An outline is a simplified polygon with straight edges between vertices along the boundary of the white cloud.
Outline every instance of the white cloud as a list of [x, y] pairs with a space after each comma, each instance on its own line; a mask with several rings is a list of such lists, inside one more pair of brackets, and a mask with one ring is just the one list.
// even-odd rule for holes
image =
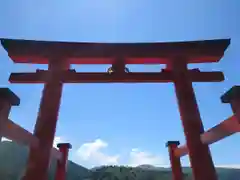
[[77, 157], [82, 161], [86, 161], [90, 163], [95, 166], [102, 165], [118, 164], [119, 159], [119, 155], [109, 155], [105, 153], [104, 154], [101, 150], [108, 147], [108, 143], [100, 139], [96, 139], [95, 141], [83, 144], [77, 151]]
[[[135, 167], [141, 165], [146, 165], [144, 164], [150, 165], [168, 168], [170, 167], [170, 166], [167, 154], [165, 158], [159, 154], [154, 154], [150, 152], [146, 151], [143, 151], [137, 148], [132, 149], [131, 151], [124, 155], [123, 154], [115, 155], [110, 155], [103, 152], [101, 151], [104, 149], [108, 148], [108, 143], [100, 139], [99, 139], [94, 140], [94, 141], [82, 144], [74, 153], [74, 161], [81, 164], [82, 165], [86, 163], [89, 165], [90, 163], [92, 166], [107, 165], [119, 165], [121, 164]], [[228, 164], [224, 165], [215, 165], [215, 167], [226, 168], [240, 169], [240, 164]], [[186, 161], [182, 162], [182, 166], [190, 167], [190, 164], [187, 158]], [[54, 141], [56, 145], [56, 143], [62, 142], [62, 138], [60, 137], [56, 137]], [[124, 162], [120, 161], [124, 159]]]
[[61, 137], [57, 136], [54, 138], [53, 147], [57, 148], [57, 144], [65, 142], [63, 141], [65, 140]]
[[9, 142], [13, 141], [4, 137], [3, 136], [1, 141], [3, 142], [4, 141], [11, 141]]
[[[102, 150], [108, 148], [108, 143], [100, 139], [97, 139], [91, 142], [85, 143], [81, 146], [80, 147], [75, 154], [75, 161], [82, 164], [86, 162], [87, 164], [91, 164], [92, 166], [107, 165], [118, 165], [122, 164], [130, 166], [136, 166], [145, 164], [152, 165], [156, 166], [169, 167], [169, 165], [166, 165], [164, 160], [160, 155], [156, 155], [149, 152], [143, 151], [138, 150], [140, 149], [133, 149], [126, 155], [110, 155], [103, 152]], [[120, 163], [120, 160], [125, 160], [125, 162]]]
[[155, 155], [145, 151], [140, 151], [139, 149], [135, 148], [136, 149], [132, 149], [132, 151], [130, 153], [129, 162], [129, 166], [136, 166], [145, 164], [159, 166], [163, 166], [165, 162], [164, 163], [163, 157], [162, 159], [159, 155]]

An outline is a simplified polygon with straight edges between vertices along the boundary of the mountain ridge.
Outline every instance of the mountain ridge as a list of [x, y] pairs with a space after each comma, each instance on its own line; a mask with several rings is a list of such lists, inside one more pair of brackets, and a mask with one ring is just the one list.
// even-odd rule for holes
[[[109, 180], [114, 177], [114, 180], [126, 180], [126, 178], [130, 179], [139, 180], [170, 180], [172, 177], [171, 168], [165, 167], [156, 167], [152, 165], [146, 164], [140, 165], [136, 167], [116, 166], [103, 166], [95, 167], [91, 169], [86, 168], [71, 161], [68, 161], [67, 176], [66, 180]], [[20, 180], [24, 173], [28, 154], [28, 147], [21, 146], [13, 142], [5, 141], [0, 143], [0, 180]], [[236, 169], [216, 168], [219, 176], [219, 180], [239, 180], [240, 174], [240, 169]], [[54, 180], [56, 165], [56, 160], [52, 160], [49, 172], [48, 180]], [[192, 179], [192, 173], [190, 167], [183, 167], [184, 180], [188, 180]]]

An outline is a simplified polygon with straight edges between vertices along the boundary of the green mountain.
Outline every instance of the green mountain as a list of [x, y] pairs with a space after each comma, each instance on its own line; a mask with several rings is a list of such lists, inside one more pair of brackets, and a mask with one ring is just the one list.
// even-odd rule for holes
[[[218, 176], [219, 180], [239, 180], [240, 178], [240, 169], [236, 169], [222, 168], [216, 168], [216, 169]], [[141, 165], [139, 166], [138, 167], [138, 168], [154, 170], [161, 171], [170, 171], [171, 173], [171, 169], [169, 168], [157, 167], [150, 165]], [[183, 173], [188, 175], [188, 178], [193, 179], [192, 176], [192, 171], [190, 167], [183, 167]]]
[[[170, 170], [153, 170], [145, 169], [140, 167], [132, 168], [134, 167], [114, 166], [103, 166], [93, 171], [91, 176], [90, 179], [99, 180], [97, 179], [106, 180], [170, 180], [172, 179], [172, 175]], [[184, 174], [184, 180], [190, 180], [191, 177], [190, 174]]]
[[[13, 142], [9, 142], [5, 141], [0, 143], [0, 180], [20, 180], [20, 179], [24, 172], [26, 164], [26, 162], [28, 154], [28, 148], [19, 145]], [[82, 167], [71, 161], [68, 162], [67, 180], [80, 180], [90, 176], [91, 172], [91, 171], [86, 168]], [[54, 180], [54, 176], [56, 164], [56, 161], [52, 161], [49, 174], [49, 180]]]
[[[131, 167], [117, 166], [103, 166], [96, 168], [90, 170], [74, 163], [71, 161], [68, 162], [67, 176], [67, 180], [172, 180], [171, 169], [169, 168], [161, 168], [149, 165], [142, 165], [135, 168]], [[24, 172], [28, 153], [28, 148], [19, 145], [13, 142], [9, 142], [5, 141], [0, 143], [0, 180], [20, 180]], [[218, 175], [220, 180], [240, 180], [240, 169], [231, 169], [217, 168]], [[184, 176], [184, 180], [189, 180], [193, 179], [192, 176], [191, 169], [187, 167], [183, 167]], [[56, 161], [52, 161], [49, 173], [49, 180], [54, 180], [55, 169], [56, 165]]]
[[[236, 169], [222, 168], [216, 168], [216, 169], [218, 176], [219, 180], [239, 180], [240, 178], [240, 169]], [[171, 169], [169, 168], [157, 167], [150, 165], [139, 165], [138, 168], [150, 170], [161, 171], [170, 171], [171, 173]], [[185, 175], [186, 173], [188, 178], [193, 179], [192, 176], [192, 169], [189, 167], [183, 167], [183, 172]]]

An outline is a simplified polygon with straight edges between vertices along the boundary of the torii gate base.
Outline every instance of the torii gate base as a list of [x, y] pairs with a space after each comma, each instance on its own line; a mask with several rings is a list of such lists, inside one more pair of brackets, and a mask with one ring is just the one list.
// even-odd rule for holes
[[[189, 70], [186, 66], [190, 63], [198, 63], [219, 62], [230, 42], [228, 39], [222, 40], [195, 41], [189, 42], [161, 43], [81, 43], [57, 42], [35, 41], [1, 39], [1, 43], [15, 63], [26, 63], [49, 64], [49, 71], [38, 71], [35, 73], [12, 73], [10, 77], [10, 82], [15, 83], [43, 83], [45, 84], [39, 112], [35, 128], [34, 135], [39, 139], [41, 148], [31, 148], [27, 167], [26, 174], [23, 180], [46, 180], [52, 142], [54, 137], [61, 97], [63, 83], [110, 83], [108, 82], [122, 83], [130, 82], [135, 83], [152, 82], [173, 82], [175, 86], [181, 118], [189, 152], [190, 160], [192, 167], [195, 180], [215, 180], [217, 179], [215, 170], [208, 147], [201, 142], [201, 135], [204, 131], [192, 85], [192, 82], [219, 82], [225, 80], [222, 72], [201, 72], [198, 70]], [[112, 73], [79, 73], [69, 69], [69, 64], [112, 64]], [[167, 68], [158, 73], [134, 73], [126, 71], [125, 64], [166, 64]]]

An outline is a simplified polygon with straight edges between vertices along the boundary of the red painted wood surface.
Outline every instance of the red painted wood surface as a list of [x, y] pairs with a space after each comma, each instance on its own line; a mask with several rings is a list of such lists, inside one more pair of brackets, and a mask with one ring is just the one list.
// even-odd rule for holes
[[[174, 82], [182, 121], [187, 141], [193, 173], [195, 180], [216, 180], [216, 174], [208, 147], [201, 142], [201, 135], [203, 128], [195, 97], [191, 82], [222, 81], [224, 78], [222, 73], [206, 73], [191, 71], [187, 70], [187, 63], [218, 62], [222, 57], [230, 42], [230, 39], [187, 42], [161, 43], [81, 43], [17, 40], [1, 39], [2, 44], [9, 56], [16, 63], [26, 63], [49, 64], [51, 72], [24, 73], [20, 74], [12, 74], [10, 78], [10, 82], [21, 83], [45, 83], [39, 114], [35, 128], [34, 135], [39, 139], [39, 148], [35, 148], [31, 147], [26, 173], [23, 179], [26, 180], [45, 180], [47, 177], [47, 172], [51, 150], [50, 144], [52, 144], [54, 137], [63, 83], [68, 82], [73, 82], [77, 83], [82, 82], [88, 83], [105, 82]], [[69, 64], [112, 64], [118, 67], [124, 67], [124, 64], [161, 64], [174, 65], [171, 72], [167, 71], [155, 74], [117, 73], [111, 76], [107, 73], [97, 74], [81, 73], [69, 72], [66, 67], [62, 68], [66, 62]]]
[[[2, 133], [3, 137], [5, 137], [18, 143], [23, 145], [35, 147], [37, 148], [39, 146], [39, 142], [37, 138], [30, 132], [26, 130], [20, 126], [9, 119], [9, 120], [6, 121], [5, 126], [3, 129]], [[52, 158], [59, 159], [61, 159], [62, 155], [61, 154], [57, 149], [53, 147], [52, 150]]]
[[167, 144], [168, 148], [170, 161], [172, 172], [172, 176], [173, 176], [172, 180], [183, 180], [183, 175], [182, 168], [180, 158], [181, 157], [175, 156], [175, 151], [178, 147], [179, 143], [180, 145], [179, 141], [169, 141]]
[[38, 139], [31, 134], [33, 133], [31, 133], [20, 126], [14, 122], [9, 119], [8, 119], [5, 125], [3, 133], [3, 136], [11, 140], [23, 145], [32, 146], [37, 147], [38, 145]]
[[[143, 83], [147, 82], [152, 83], [169, 82], [173, 82], [173, 77], [171, 72], [149, 73], [127, 73], [119, 75], [118, 74], [114, 75], [111, 75], [107, 73], [78, 73], [71, 71], [65, 71], [67, 72], [62, 72], [62, 74], [60, 78], [62, 82], [67, 83], [115, 83], [113, 82], [120, 83]], [[46, 70], [41, 72], [31, 73], [12, 73], [9, 80], [12, 83], [45, 83], [48, 79], [49, 74]], [[190, 79], [194, 82], [219, 82], [224, 80], [224, 77], [222, 72], [199, 72], [189, 71], [188, 73], [190, 77]]]
[[38, 137], [39, 143], [39, 148], [30, 147], [30, 151], [27, 164], [26, 171], [25, 176], [24, 174], [23, 180], [47, 180], [47, 178], [50, 161], [52, 146], [55, 135], [56, 128], [58, 117], [61, 99], [63, 84], [59, 78], [60, 72], [65, 69], [65, 70], [69, 68], [69, 64], [62, 60], [62, 63], [56, 64], [56, 62], [52, 62], [49, 66], [49, 70], [52, 73], [48, 76], [48, 80], [45, 84], [41, 101], [38, 115], [34, 131], [34, 136]]
[[8, 119], [10, 112], [12, 106], [19, 106], [20, 102], [20, 101], [19, 97], [8, 88], [0, 88], [0, 141], [2, 140], [4, 128]]
[[166, 64], [170, 62], [172, 57], [179, 56], [183, 56], [188, 58], [188, 63], [216, 62], [219, 61], [224, 54], [224, 52], [230, 43], [230, 39], [221, 39], [200, 41], [178, 42], [169, 42], [165, 43], [161, 42], [149, 43], [107, 43], [65, 42], [42, 41], [7, 39], [1, 39], [1, 43], [4, 48], [13, 61], [17, 63], [25, 63], [48, 64], [48, 60], [58, 57], [64, 58], [71, 64], [113, 64], [116, 57], [124, 57], [125, 64]]
[[62, 159], [57, 161], [57, 164], [55, 176], [55, 180], [66, 180], [67, 169], [68, 159], [69, 149], [71, 149], [71, 144], [67, 143], [60, 143], [62, 144], [58, 144], [59, 151], [62, 153]]
[[[240, 132], [240, 125], [237, 118], [234, 115], [229, 118], [225, 120], [219, 124], [210, 129], [200, 136], [203, 143], [209, 145], [219, 141], [235, 133]], [[175, 155], [178, 157], [184, 156], [188, 154], [188, 150], [186, 145], [182, 145], [175, 150]]]
[[184, 62], [184, 56], [180, 59], [175, 59], [172, 64], [169, 64], [167, 68], [172, 69], [174, 77], [174, 83], [180, 115], [187, 144], [189, 152], [189, 157], [192, 169], [194, 180], [217, 180], [217, 176], [214, 165], [212, 159], [210, 151], [207, 145], [203, 144], [201, 141], [201, 135], [204, 131], [204, 130], [194, 91], [192, 85], [192, 81], [189, 76], [187, 66], [187, 61]]
[[237, 119], [240, 124], [240, 98], [235, 98], [237, 99], [234, 99], [230, 102], [231, 106], [232, 109], [234, 113], [237, 118]]

